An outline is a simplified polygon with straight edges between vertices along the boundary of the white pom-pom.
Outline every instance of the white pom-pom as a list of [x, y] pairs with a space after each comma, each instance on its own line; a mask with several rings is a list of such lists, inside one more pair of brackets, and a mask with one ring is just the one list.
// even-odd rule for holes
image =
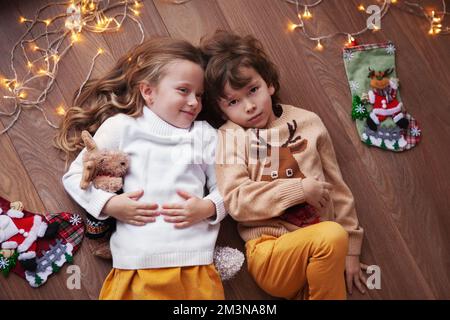
[[244, 254], [239, 250], [228, 247], [216, 247], [214, 254], [214, 263], [223, 281], [232, 279], [237, 273], [241, 268], [244, 262], [245, 258]]

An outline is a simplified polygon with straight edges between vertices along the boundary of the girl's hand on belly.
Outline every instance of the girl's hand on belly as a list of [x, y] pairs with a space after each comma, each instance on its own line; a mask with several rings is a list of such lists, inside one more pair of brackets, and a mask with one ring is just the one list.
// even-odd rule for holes
[[148, 223], [155, 222], [156, 218], [159, 214], [158, 210], [158, 204], [154, 203], [145, 203], [136, 201], [144, 194], [143, 190], [135, 191], [113, 196], [104, 206], [102, 212], [122, 222], [138, 226], [142, 226]]
[[216, 211], [215, 204], [211, 200], [199, 198], [184, 191], [178, 190], [176, 193], [186, 201], [182, 203], [177, 203], [163, 204], [161, 214], [165, 216], [164, 220], [170, 223], [174, 223], [176, 228], [184, 228], [192, 225], [200, 221], [215, 215]]

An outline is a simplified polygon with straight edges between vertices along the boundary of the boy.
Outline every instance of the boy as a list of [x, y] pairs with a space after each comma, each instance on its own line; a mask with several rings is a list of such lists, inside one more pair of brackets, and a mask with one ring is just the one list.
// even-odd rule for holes
[[217, 31], [212, 37], [202, 39], [201, 47], [208, 61], [205, 73], [207, 103], [227, 122], [220, 127], [216, 169], [218, 187], [224, 198], [226, 208], [231, 216], [237, 221], [239, 234], [246, 243], [246, 253], [249, 272], [261, 288], [271, 295], [291, 299], [297, 298], [320, 299], [346, 299], [344, 274], [345, 269], [347, 287], [351, 294], [353, 283], [364, 293], [361, 281], [365, 282], [359, 259], [363, 235], [363, 230], [359, 225], [351, 192], [342, 178], [328, 131], [317, 115], [303, 109], [278, 104], [279, 83], [277, 70], [264, 51], [259, 41], [250, 36], [243, 37], [223, 31]]

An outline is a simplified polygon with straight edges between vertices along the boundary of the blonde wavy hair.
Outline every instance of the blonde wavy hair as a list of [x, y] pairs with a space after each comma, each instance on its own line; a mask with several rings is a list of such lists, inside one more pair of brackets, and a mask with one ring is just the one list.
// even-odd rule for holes
[[82, 130], [87, 130], [93, 135], [104, 121], [115, 114], [122, 113], [135, 117], [142, 115], [145, 103], [138, 86], [143, 83], [157, 85], [165, 73], [166, 66], [175, 60], [186, 60], [196, 63], [204, 69], [205, 65], [200, 50], [186, 41], [162, 37], [148, 40], [132, 49], [128, 53], [121, 57], [113, 68], [102, 77], [88, 81], [80, 92], [76, 92], [71, 106], [66, 113], [59, 130], [54, 140], [55, 147], [65, 153], [66, 165], [84, 146], [81, 136]]

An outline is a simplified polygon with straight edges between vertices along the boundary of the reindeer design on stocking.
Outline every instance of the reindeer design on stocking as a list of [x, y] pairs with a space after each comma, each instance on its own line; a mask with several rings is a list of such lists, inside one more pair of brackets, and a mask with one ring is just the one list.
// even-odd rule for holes
[[[307, 148], [308, 143], [307, 139], [302, 139], [301, 135], [294, 136], [298, 127], [297, 123], [294, 119], [291, 123], [287, 122], [289, 136], [285, 142], [279, 146], [273, 146], [265, 141], [260, 135], [259, 129], [256, 130], [257, 141], [252, 141], [252, 148], [256, 147], [257, 155], [257, 159], [264, 162], [264, 167], [260, 181], [272, 181], [278, 179], [301, 178], [306, 178], [301, 170], [299, 164], [293, 155], [301, 153]], [[314, 207], [305, 202], [288, 208], [280, 218], [299, 227], [304, 227], [321, 221]]]

